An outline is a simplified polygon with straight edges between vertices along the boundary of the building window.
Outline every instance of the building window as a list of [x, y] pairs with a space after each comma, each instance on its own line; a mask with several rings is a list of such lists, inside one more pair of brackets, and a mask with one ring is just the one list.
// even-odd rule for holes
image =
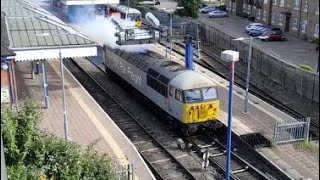
[[273, 24], [274, 22], [275, 24], [275, 13], [272, 13], [272, 20], [271, 18]]
[[264, 0], [264, 4], [268, 4], [268, 0]]
[[315, 26], [314, 35], [315, 37], [319, 37], [319, 24], [316, 24]]
[[277, 0], [273, 0], [273, 5], [277, 5]]
[[247, 11], [250, 16], [251, 10], [251, 5], [248, 5]]
[[303, 5], [303, 10], [304, 12], [308, 12], [308, 0], [306, 0], [304, 6]]
[[304, 33], [306, 32], [307, 20], [303, 20], [301, 24], [301, 32]]
[[280, 5], [280, 7], [284, 7], [284, 0], [281, 0]]
[[295, 18], [294, 17], [293, 22], [292, 30], [296, 30], [295, 31], [297, 30], [298, 20], [299, 19]]
[[279, 17], [279, 24], [277, 25], [282, 26], [283, 24], [283, 14], [280, 14]]
[[316, 14], [319, 14], [319, 1], [317, 4], [317, 9]]
[[299, 4], [300, 6], [299, 2], [300, 3], [299, 1], [301, 0], [294, 0], [294, 8], [295, 10], [299, 10]]
[[265, 11], [263, 11], [263, 21], [266, 21], [267, 16], [267, 12]]

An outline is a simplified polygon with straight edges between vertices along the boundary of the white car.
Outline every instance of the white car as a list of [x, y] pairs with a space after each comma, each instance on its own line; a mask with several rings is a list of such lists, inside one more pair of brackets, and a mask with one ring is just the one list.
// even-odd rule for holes
[[214, 10], [216, 11], [210, 11], [212, 12], [208, 13], [208, 17], [210, 18], [223, 17], [228, 17], [228, 16], [227, 12], [219, 10]]
[[207, 6], [208, 7], [205, 7], [198, 10], [202, 13], [208, 13], [217, 9], [215, 7], [211, 7]]
[[256, 29], [257, 28], [263, 27], [265, 25], [261, 23], [250, 23], [250, 24], [246, 26], [245, 31], [246, 29], [246, 33], [248, 33], [252, 30]]

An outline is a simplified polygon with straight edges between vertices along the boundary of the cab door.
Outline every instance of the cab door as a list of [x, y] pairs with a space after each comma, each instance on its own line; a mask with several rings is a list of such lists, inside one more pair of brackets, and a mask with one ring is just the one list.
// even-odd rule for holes
[[174, 117], [180, 120], [180, 122], [183, 118], [182, 119], [183, 113], [183, 95], [182, 90], [174, 88], [173, 86], [170, 86], [169, 91], [169, 104], [168, 113]]

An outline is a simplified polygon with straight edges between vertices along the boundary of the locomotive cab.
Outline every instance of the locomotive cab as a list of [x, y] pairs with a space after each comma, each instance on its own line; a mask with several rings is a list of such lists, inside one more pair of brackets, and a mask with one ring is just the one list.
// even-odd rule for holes
[[177, 76], [170, 82], [169, 93], [169, 103], [168, 112], [175, 118], [180, 120], [181, 124], [185, 125], [188, 129], [190, 131], [198, 129], [199, 125], [206, 127], [211, 126], [215, 123], [219, 116], [219, 104], [218, 93], [216, 85], [212, 81], [207, 78], [192, 71], [186, 71]]

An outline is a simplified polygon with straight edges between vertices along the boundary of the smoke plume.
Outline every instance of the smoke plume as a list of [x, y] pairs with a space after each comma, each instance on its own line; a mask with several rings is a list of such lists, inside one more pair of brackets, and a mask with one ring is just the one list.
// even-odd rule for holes
[[[150, 50], [154, 51], [155, 47], [154, 44], [134, 45], [130, 45], [120, 46], [116, 44], [117, 38], [115, 35], [116, 31], [117, 33], [116, 26], [112, 23], [111, 18], [103, 17], [105, 16], [101, 15], [95, 16], [95, 18], [91, 18], [94, 17], [89, 15], [84, 15], [83, 13], [87, 13], [90, 11], [82, 10], [82, 13], [81, 13], [78, 12], [80, 11], [75, 11], [75, 10], [70, 13], [69, 14], [69, 19], [73, 22], [77, 24], [81, 30], [81, 32], [95, 41], [102, 46], [104, 44], [108, 45], [109, 46], [114, 49], [119, 49], [124, 50], [128, 52], [145, 52], [149, 50]], [[83, 14], [82, 15], [78, 15], [78, 14]]]

